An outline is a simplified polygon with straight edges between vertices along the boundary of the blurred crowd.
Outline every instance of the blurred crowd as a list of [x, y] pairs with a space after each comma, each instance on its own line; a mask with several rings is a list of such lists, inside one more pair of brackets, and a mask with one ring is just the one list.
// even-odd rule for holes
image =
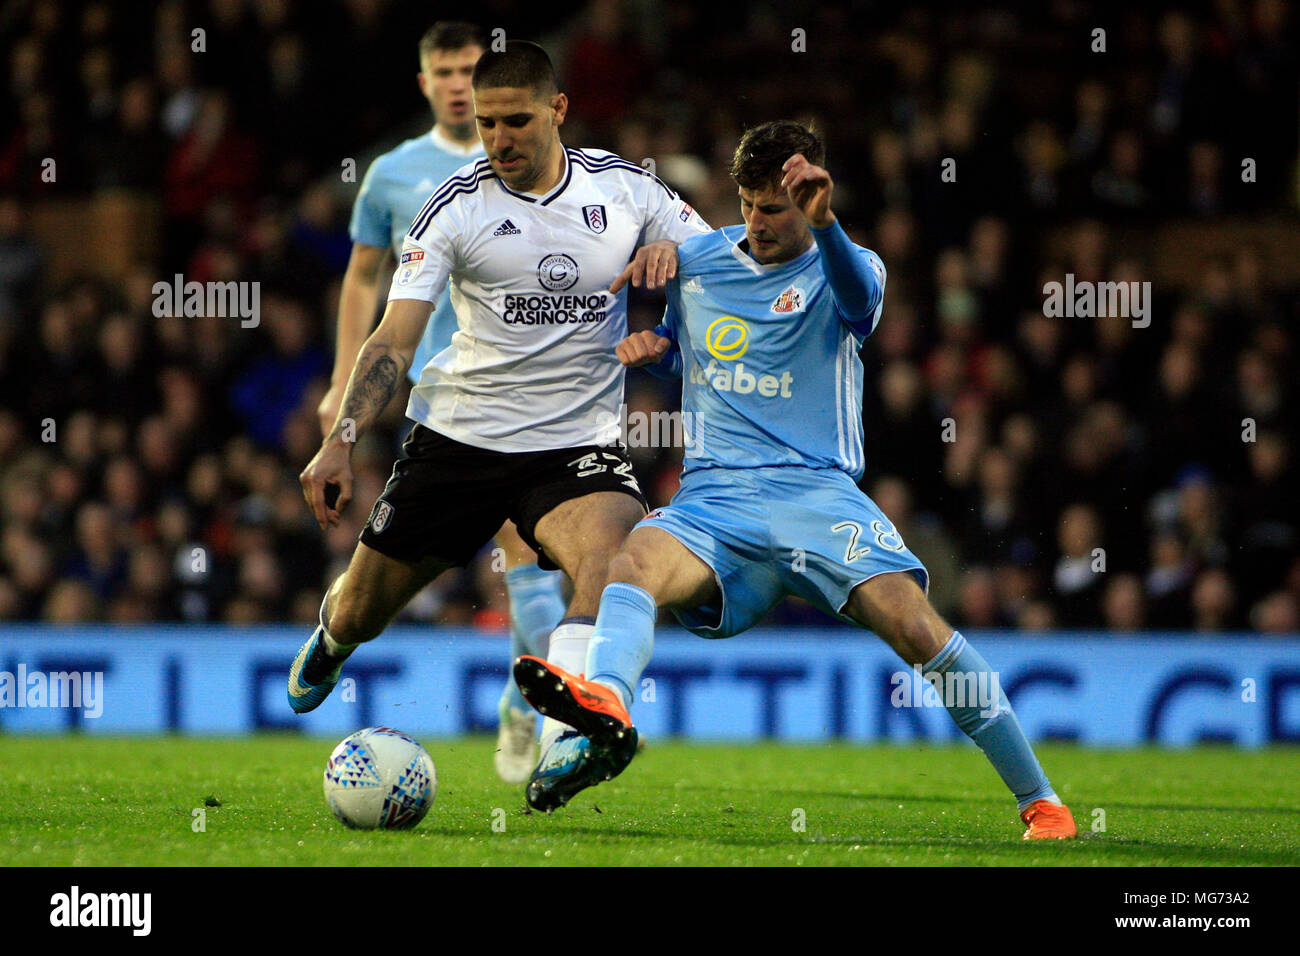
[[[1297, 288], [1276, 276], [1300, 249], [1243, 241], [1226, 253], [1172, 264], [1180, 249], [1132, 240], [1171, 222], [1197, 222], [1204, 236], [1244, 219], [1294, 218], [1297, 165], [1297, 23], [1281, 0], [1225, 0], [1159, 12], [1056, 1], [1036, 8], [800, 3], [731, 8], [658, 0], [523, 5], [499, 1], [452, 13], [541, 41], [554, 53], [571, 106], [565, 141], [648, 159], [715, 227], [740, 221], [727, 161], [743, 127], [778, 117], [811, 122], [826, 139], [837, 213], [855, 239], [879, 252], [890, 273], [883, 319], [865, 348], [866, 489], [930, 569], [935, 605], [961, 627], [1300, 631], [1300, 510], [1295, 492]], [[340, 280], [351, 247], [346, 224], [357, 185], [339, 176], [345, 158], [364, 163], [432, 122], [415, 84], [417, 39], [434, 16], [427, 4], [389, 0], [164, 0], [147, 9], [106, 2], [0, 1], [0, 454], [0, 620], [113, 621], [314, 621], [324, 587], [344, 568], [401, 437], [401, 406], [357, 447], [355, 503], [340, 526], [325, 534], [310, 520], [296, 478], [321, 440], [315, 410], [327, 384]], [[33, 222], [45, 200], [99, 197], [110, 190], [158, 202], [159, 254], [108, 277], [83, 260], [69, 282], [49, 283], [49, 263], [77, 252], [39, 240]], [[499, 564], [489, 547], [469, 569], [444, 575], [409, 606], [405, 619], [499, 628], [508, 621]], [[1047, 317], [1042, 287], [1071, 273], [1079, 281], [1153, 281], [1152, 321]], [[179, 272], [188, 280], [261, 282], [261, 321], [247, 329], [234, 317], [155, 317], [153, 285]], [[660, 505], [676, 490], [680, 449], [632, 448], [642, 485]], [[629, 412], [675, 408], [673, 390], [639, 371], [628, 377]], [[818, 623], [821, 615], [793, 599], [773, 612], [774, 624]], [[634, 294], [633, 327], [653, 327], [662, 300]], [[57, 157], [57, 181], [41, 178], [46, 158]]]

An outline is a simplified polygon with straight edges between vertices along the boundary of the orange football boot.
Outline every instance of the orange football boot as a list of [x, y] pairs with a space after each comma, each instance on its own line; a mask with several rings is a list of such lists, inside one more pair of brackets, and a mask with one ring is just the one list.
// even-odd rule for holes
[[1031, 804], [1020, 816], [1027, 827], [1022, 839], [1071, 839], [1077, 837], [1077, 829], [1070, 810], [1066, 806], [1055, 804], [1045, 799], [1040, 799]]
[[572, 674], [549, 662], [530, 655], [525, 655], [516, 659], [513, 669], [515, 680], [522, 695], [539, 712], [567, 724], [589, 739], [598, 750], [614, 748], [629, 738], [633, 725], [630, 715], [615, 692], [603, 685]]

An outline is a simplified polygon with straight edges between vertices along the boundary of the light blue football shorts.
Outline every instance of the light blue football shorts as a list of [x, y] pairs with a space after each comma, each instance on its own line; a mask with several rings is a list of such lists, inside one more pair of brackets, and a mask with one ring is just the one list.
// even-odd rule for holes
[[928, 592], [928, 571], [907, 548], [889, 519], [846, 473], [836, 468], [814, 469], [796, 465], [737, 469], [711, 468], [690, 472], [667, 507], [653, 511], [635, 527], [654, 527], [670, 534], [712, 569], [722, 591], [721, 607], [707, 605], [673, 612], [684, 627], [705, 638], [727, 638], [754, 626], [781, 598], [793, 594], [846, 621], [841, 612], [855, 586], [882, 573], [909, 571]]

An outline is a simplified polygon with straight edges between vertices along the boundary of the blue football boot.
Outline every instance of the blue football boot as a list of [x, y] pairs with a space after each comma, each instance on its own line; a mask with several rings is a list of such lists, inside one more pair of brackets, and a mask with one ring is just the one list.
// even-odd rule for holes
[[572, 730], [564, 732], [547, 749], [526, 788], [526, 801], [531, 808], [538, 811], [549, 812], [565, 805], [571, 798], [584, 789], [613, 778], [623, 771], [636, 753], [637, 734], [634, 728], [630, 728], [628, 734], [616, 747], [603, 751], [594, 747], [589, 739]]
[[298, 651], [289, 671], [287, 694], [289, 705], [295, 713], [302, 714], [312, 711], [326, 699], [338, 682], [345, 658], [332, 665], [332, 660], [325, 652], [322, 627], [318, 627]]

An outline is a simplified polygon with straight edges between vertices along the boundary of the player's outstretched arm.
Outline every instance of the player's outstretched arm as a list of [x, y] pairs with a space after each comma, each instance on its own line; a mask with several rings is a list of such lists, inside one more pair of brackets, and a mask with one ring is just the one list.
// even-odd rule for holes
[[434, 303], [421, 299], [394, 299], [389, 301], [380, 323], [362, 346], [348, 381], [339, 415], [327, 437], [326, 442], [339, 438], [350, 421], [354, 436], [358, 437], [373, 424], [395, 394], [412, 361]]
[[640, 287], [644, 284], [646, 288], [663, 288], [668, 281], [676, 276], [678, 263], [677, 243], [669, 240], [656, 240], [637, 249], [633, 259], [613, 281], [608, 290], [615, 294], [631, 281], [632, 286]]
[[328, 434], [338, 416], [349, 377], [362, 346], [371, 330], [378, 293], [379, 274], [388, 249], [359, 242], [353, 244], [348, 265], [343, 279], [337, 319], [336, 352], [330, 387], [317, 409], [323, 435]]
[[867, 255], [849, 239], [830, 208], [833, 182], [826, 169], [810, 163], [802, 154], [795, 154], [784, 163], [782, 185], [808, 221], [821, 254], [823, 270], [838, 312], [843, 320], [860, 336], [871, 334], [879, 316], [883, 292], [884, 268], [873, 254]]
[[[314, 516], [323, 529], [336, 524], [342, 511], [352, 496], [351, 453], [357, 439], [371, 426], [391, 401], [412, 361], [433, 303], [414, 299], [390, 300], [379, 325], [362, 346], [344, 393], [339, 414], [317, 453], [299, 477], [304, 494]], [[341, 490], [333, 507], [326, 505], [325, 487], [336, 484]]]

